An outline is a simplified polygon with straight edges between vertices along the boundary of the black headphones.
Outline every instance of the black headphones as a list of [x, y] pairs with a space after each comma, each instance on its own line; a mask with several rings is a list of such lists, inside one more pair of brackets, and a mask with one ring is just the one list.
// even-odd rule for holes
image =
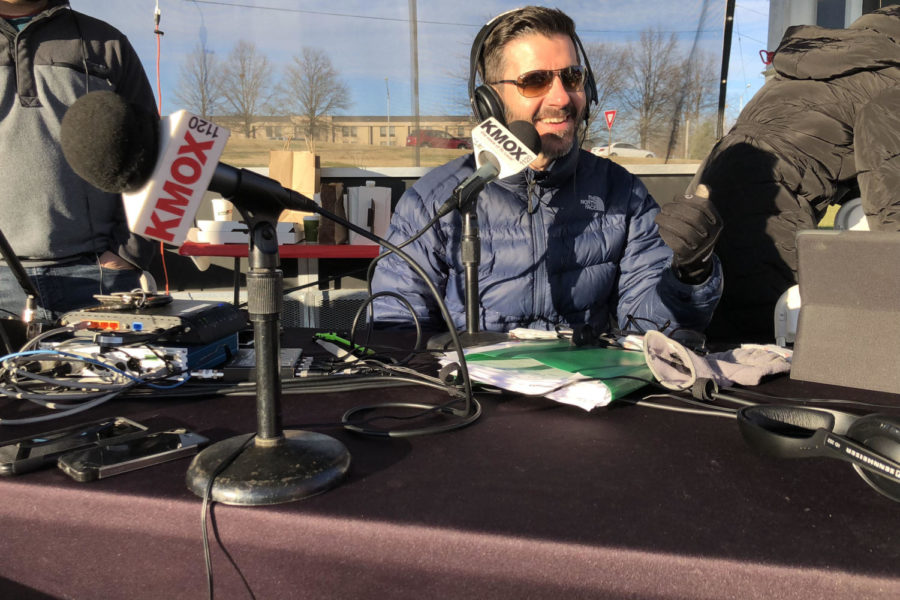
[[[515, 9], [497, 15], [482, 28], [476, 36], [470, 54], [470, 74], [468, 84], [468, 92], [471, 106], [477, 121], [481, 122], [491, 117], [495, 118], [506, 127], [506, 122], [503, 103], [499, 95], [490, 85], [485, 84], [475, 87], [475, 80], [480, 66], [483, 74], [484, 68], [482, 55], [485, 41], [501, 20], [512, 12], [516, 12], [521, 9]], [[595, 79], [586, 54], [578, 36], [574, 33], [572, 40], [584, 63], [586, 73], [584, 85], [586, 100], [586, 106], [584, 118], [586, 124], [589, 118], [590, 106], [598, 102]]]
[[849, 462], [864, 481], [878, 492], [895, 501], [900, 502], [900, 418], [882, 414], [859, 416], [829, 409], [773, 405], [756, 405], [742, 408], [737, 412], [737, 420], [742, 435], [747, 443], [762, 453], [770, 456], [788, 458], [829, 457]]

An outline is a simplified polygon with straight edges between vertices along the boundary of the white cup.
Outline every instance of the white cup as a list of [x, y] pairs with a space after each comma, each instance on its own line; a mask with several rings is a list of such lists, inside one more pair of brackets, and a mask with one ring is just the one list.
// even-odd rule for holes
[[229, 221], [233, 220], [233, 205], [228, 201], [223, 198], [215, 198], [211, 200], [212, 204], [213, 217], [215, 221]]

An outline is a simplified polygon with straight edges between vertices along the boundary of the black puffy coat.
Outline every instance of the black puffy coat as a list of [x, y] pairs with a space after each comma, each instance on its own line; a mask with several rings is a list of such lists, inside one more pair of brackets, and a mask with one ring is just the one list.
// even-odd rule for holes
[[712, 336], [742, 339], [773, 339], [773, 308], [780, 295], [796, 281], [797, 264], [795, 238], [797, 230], [815, 228], [830, 204], [837, 203], [858, 185], [871, 229], [900, 231], [900, 16], [900, 7], [892, 6], [860, 17], [846, 29], [829, 29], [812, 26], [789, 27], [772, 62], [776, 73], [745, 107], [731, 131], [718, 142], [699, 169], [688, 191], [703, 182], [710, 188], [712, 200], [723, 217], [725, 228], [715, 251], [724, 265], [725, 292], [709, 331]]

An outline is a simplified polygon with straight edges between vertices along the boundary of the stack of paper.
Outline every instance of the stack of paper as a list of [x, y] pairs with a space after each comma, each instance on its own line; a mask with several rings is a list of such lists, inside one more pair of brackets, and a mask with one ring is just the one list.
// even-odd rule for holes
[[[565, 340], [531, 342], [513, 341], [467, 349], [465, 355], [470, 378], [475, 381], [518, 393], [543, 396], [556, 401], [589, 410], [599, 407], [640, 388], [652, 381], [652, 374], [646, 363], [642, 352], [620, 348], [576, 346]], [[440, 362], [444, 365], [458, 361], [456, 352], [445, 353]]]

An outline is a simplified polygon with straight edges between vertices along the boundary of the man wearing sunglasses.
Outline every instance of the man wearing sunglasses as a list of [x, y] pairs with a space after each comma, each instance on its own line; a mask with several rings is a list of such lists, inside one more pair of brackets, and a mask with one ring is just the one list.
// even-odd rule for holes
[[[484, 27], [473, 44], [470, 95], [478, 121], [492, 116], [507, 123], [520, 120], [533, 124], [541, 139], [541, 152], [525, 171], [488, 183], [475, 200], [480, 233], [479, 304], [480, 331], [505, 331], [518, 327], [545, 329], [589, 325], [598, 331], [621, 327], [635, 318], [676, 327], [704, 329], [720, 296], [722, 284], [720, 269], [711, 249], [722, 225], [706, 199], [696, 194], [676, 215], [662, 213], [641, 182], [622, 167], [578, 148], [588, 104], [597, 94], [571, 18], [556, 9], [528, 7], [501, 14]], [[402, 196], [391, 222], [388, 239], [398, 245], [427, 229], [404, 249], [437, 286], [458, 328], [465, 325], [465, 269], [460, 256], [462, 217], [455, 211], [429, 226], [430, 221], [458, 184], [475, 171], [475, 158], [470, 154], [430, 171]], [[396, 293], [375, 301], [377, 323], [409, 323], [412, 319], [406, 301], [424, 327], [438, 329], [444, 326], [437, 304], [418, 274], [393, 254], [378, 263], [372, 282], [372, 291]], [[474, 88], [475, 71], [485, 84]]]

